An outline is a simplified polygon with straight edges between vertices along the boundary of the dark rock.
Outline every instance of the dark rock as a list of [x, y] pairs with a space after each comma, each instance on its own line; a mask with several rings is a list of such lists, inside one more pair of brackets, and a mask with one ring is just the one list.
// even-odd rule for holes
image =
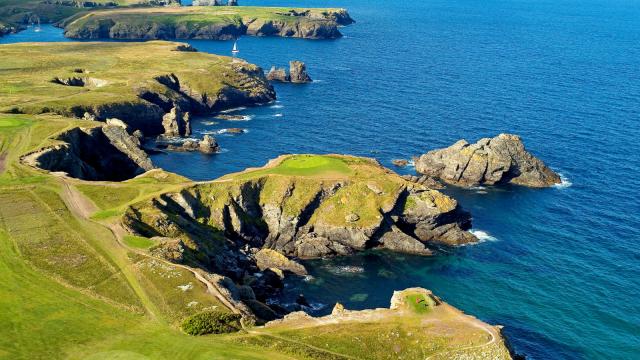
[[97, 180], [120, 181], [129, 179], [152, 169], [153, 165], [146, 153], [139, 146], [140, 142], [137, 138], [129, 134], [120, 126], [106, 125], [101, 127], [87, 128], [74, 128], [59, 135], [56, 139], [63, 142], [26, 155], [21, 159], [25, 163], [32, 166], [51, 171], [62, 171], [73, 177], [88, 180]]
[[391, 161], [393, 165], [400, 167], [405, 167], [408, 165], [408, 161], [404, 159], [395, 159]]
[[560, 176], [547, 167], [543, 162], [527, 152], [519, 136], [508, 134], [501, 134], [493, 138], [484, 138], [474, 144], [470, 144], [463, 139], [448, 148], [431, 151], [421, 156], [416, 162], [416, 171], [429, 176], [438, 178], [448, 183], [460, 186], [492, 185], [508, 183], [532, 187], [547, 187], [561, 182]]
[[296, 303], [302, 306], [309, 307], [310, 307], [310, 303], [309, 303], [304, 295], [305, 294], [299, 294], [297, 298], [296, 299]]

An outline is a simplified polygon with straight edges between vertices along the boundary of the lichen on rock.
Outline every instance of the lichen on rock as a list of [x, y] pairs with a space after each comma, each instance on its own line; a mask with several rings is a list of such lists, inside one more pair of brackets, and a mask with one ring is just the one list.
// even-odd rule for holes
[[547, 187], [561, 182], [560, 176], [549, 168], [540, 160], [526, 150], [522, 141], [518, 135], [501, 134], [493, 138], [484, 138], [473, 144], [460, 140], [448, 148], [430, 151], [416, 159], [416, 170], [420, 173], [440, 179], [445, 182], [459, 186], [494, 185], [509, 183], [519, 185], [533, 187]]

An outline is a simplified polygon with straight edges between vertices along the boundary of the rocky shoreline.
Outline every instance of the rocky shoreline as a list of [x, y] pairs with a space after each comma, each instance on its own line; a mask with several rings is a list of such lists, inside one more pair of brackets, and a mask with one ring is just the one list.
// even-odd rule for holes
[[[355, 23], [345, 9], [304, 9], [225, 7], [224, 11], [216, 7], [179, 7], [156, 9], [152, 12], [145, 9], [121, 9], [90, 13], [89, 15], [68, 19], [61, 23], [66, 37], [76, 39], [142, 39], [146, 40], [193, 39], [225, 40], [236, 39], [242, 36], [268, 36], [291, 37], [309, 39], [335, 39], [342, 36], [338, 27]], [[190, 20], [194, 16], [198, 17], [198, 21]]]
[[[315, 176], [303, 179], [285, 176], [263, 176], [259, 174], [298, 159], [300, 156], [285, 156], [273, 161], [265, 168], [251, 170], [218, 180], [185, 188], [179, 192], [167, 193], [130, 207], [122, 218], [123, 225], [133, 234], [149, 238], [156, 243], [153, 253], [170, 261], [186, 264], [228, 277], [236, 287], [249, 287], [252, 293], [242, 300], [252, 300], [246, 305], [252, 308], [259, 306], [261, 313], [274, 313], [263, 320], [282, 316], [286, 312], [278, 306], [269, 307], [265, 301], [279, 291], [286, 273], [305, 274], [305, 269], [294, 259], [306, 259], [349, 254], [369, 248], [385, 248], [393, 251], [423, 255], [431, 255], [434, 248], [441, 245], [451, 246], [478, 241], [468, 230], [471, 224], [469, 214], [461, 209], [455, 200], [439, 192], [405, 180], [383, 168], [373, 160], [343, 156], [329, 156], [329, 158], [346, 162], [350, 168], [369, 175], [352, 175], [342, 178]], [[351, 210], [352, 203], [345, 203], [345, 196], [351, 197], [357, 206]]]

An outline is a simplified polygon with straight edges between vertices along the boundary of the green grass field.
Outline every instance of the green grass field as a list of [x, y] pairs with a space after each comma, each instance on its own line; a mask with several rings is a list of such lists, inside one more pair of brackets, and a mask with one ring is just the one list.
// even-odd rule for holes
[[144, 237], [131, 235], [126, 235], [123, 239], [124, 243], [128, 246], [139, 249], [147, 249], [154, 245], [155, 243], [150, 239]]

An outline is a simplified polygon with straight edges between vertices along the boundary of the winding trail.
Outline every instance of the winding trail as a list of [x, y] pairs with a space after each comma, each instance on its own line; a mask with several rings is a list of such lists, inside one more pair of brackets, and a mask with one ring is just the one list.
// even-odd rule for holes
[[6, 159], [7, 155], [6, 153], [0, 153], [0, 174], [4, 172]]
[[450, 350], [447, 350], [432, 354], [425, 358], [425, 360], [433, 359], [435, 357], [441, 357], [446, 354], [451, 353], [480, 348], [490, 346], [496, 343], [497, 338], [500, 336], [497, 332], [496, 328], [490, 325], [485, 323], [474, 317], [463, 313], [463, 312], [456, 308], [448, 304], [445, 303], [439, 306], [446, 306], [447, 310], [455, 312], [459, 314], [462, 318], [462, 322], [468, 325], [479, 329], [489, 334], [491, 338], [489, 341], [483, 344], [466, 346]]
[[[148, 258], [160, 261], [170, 266], [179, 267], [192, 273], [197, 280], [201, 282], [207, 287], [207, 291], [231, 311], [235, 313], [241, 313], [236, 306], [225, 297], [217, 286], [207, 279], [197, 270], [185, 265], [173, 263], [164, 259], [154, 257], [141, 250], [132, 248], [123, 243], [123, 239], [126, 234], [125, 230], [118, 222], [107, 226], [115, 238], [118, 243], [122, 248]], [[70, 211], [83, 219], [102, 226], [106, 225], [95, 221], [89, 217], [97, 210], [96, 206], [74, 187], [68, 181], [65, 176], [60, 176], [63, 186], [63, 198], [69, 207]]]

